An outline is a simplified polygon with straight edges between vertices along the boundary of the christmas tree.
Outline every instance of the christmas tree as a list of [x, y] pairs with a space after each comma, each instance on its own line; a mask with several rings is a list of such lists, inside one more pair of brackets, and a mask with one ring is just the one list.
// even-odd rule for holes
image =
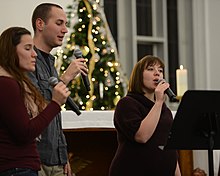
[[81, 77], [79, 76], [68, 85], [71, 92], [71, 96], [81, 110], [110, 110], [114, 109], [119, 99], [125, 95], [127, 86], [127, 81], [121, 70], [121, 66], [118, 60], [118, 56], [116, 46], [110, 31], [104, 12], [97, 1], [91, 0], [74, 0], [72, 5], [67, 7], [68, 11], [67, 13], [69, 32], [68, 37], [64, 43], [64, 46], [57, 50], [55, 54], [58, 72], [61, 74], [65, 71], [69, 64], [74, 58], [74, 49], [79, 48], [82, 52], [83, 56], [87, 61], [86, 63], [89, 69], [88, 76], [91, 90], [88, 92], [83, 84]]

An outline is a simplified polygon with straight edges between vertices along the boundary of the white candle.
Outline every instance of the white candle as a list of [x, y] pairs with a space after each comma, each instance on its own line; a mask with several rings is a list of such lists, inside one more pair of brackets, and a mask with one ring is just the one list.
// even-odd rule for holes
[[187, 69], [183, 69], [183, 65], [180, 65], [180, 69], [177, 69], [176, 72], [176, 79], [177, 91], [177, 95], [178, 97], [182, 97], [185, 92], [187, 91], [188, 87], [187, 71]]
[[99, 83], [99, 88], [100, 98], [103, 99], [103, 98], [104, 90], [103, 92], [104, 88], [103, 89], [104, 86], [102, 82]]

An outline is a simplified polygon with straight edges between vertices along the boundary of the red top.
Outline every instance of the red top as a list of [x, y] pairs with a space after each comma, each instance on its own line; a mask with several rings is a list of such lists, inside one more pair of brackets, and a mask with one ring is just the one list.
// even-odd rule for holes
[[53, 101], [36, 117], [31, 120], [26, 108], [21, 94], [21, 90], [16, 80], [8, 77], [0, 76], [0, 172], [12, 168], [30, 168], [34, 170], [40, 170], [40, 162], [39, 155], [36, 148], [36, 144], [35, 140], [41, 133], [49, 124], [56, 114], [60, 112], [60, 107], [57, 103]]

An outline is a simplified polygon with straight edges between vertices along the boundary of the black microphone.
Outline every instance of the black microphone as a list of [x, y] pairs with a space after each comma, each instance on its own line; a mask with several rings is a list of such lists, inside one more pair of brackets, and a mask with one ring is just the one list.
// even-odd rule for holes
[[[174, 93], [171, 89], [170, 87], [166, 89], [165, 92], [168, 96], [172, 102], [174, 102], [178, 101], [175, 94]], [[157, 81], [158, 85], [161, 81], [166, 81], [163, 79]]]
[[[71, 109], [72, 110], [78, 115], [79, 115], [82, 113], [79, 111], [79, 107], [74, 103], [70, 97], [67, 97], [67, 101], [66, 102]], [[58, 84], [59, 81], [58, 80], [56, 77], [50, 77], [48, 81], [50, 85], [54, 87], [57, 83]]]
[[[85, 86], [87, 91], [90, 91], [90, 83], [88, 77], [82, 74], [81, 75], [84, 85]], [[75, 49], [73, 55], [74, 53], [74, 55], [78, 60], [78, 58], [82, 58], [82, 53], [80, 49]]]

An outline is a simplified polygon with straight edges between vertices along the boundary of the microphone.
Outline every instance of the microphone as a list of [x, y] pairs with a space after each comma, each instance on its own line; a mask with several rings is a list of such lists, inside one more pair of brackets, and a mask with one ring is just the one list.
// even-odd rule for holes
[[[175, 94], [174, 93], [171, 89], [170, 87], [166, 89], [165, 92], [168, 96], [172, 102], [175, 102], [179, 100], [177, 99]], [[164, 79], [159, 80], [157, 81], [158, 85], [161, 81], [164, 81]]]
[[[81, 75], [84, 85], [85, 86], [87, 91], [90, 91], [90, 83], [88, 77], [82, 74]], [[74, 55], [78, 60], [78, 58], [82, 58], [82, 53], [80, 49], [75, 49], [73, 55], [74, 53]]]
[[[79, 110], [79, 108], [75, 103], [75, 101], [74, 103], [70, 97], [67, 97], [67, 101], [66, 102], [71, 109], [72, 110], [78, 115], [82, 114], [81, 113]], [[50, 85], [54, 87], [57, 83], [58, 84], [59, 81], [58, 80], [56, 77], [50, 77], [48, 81]]]

